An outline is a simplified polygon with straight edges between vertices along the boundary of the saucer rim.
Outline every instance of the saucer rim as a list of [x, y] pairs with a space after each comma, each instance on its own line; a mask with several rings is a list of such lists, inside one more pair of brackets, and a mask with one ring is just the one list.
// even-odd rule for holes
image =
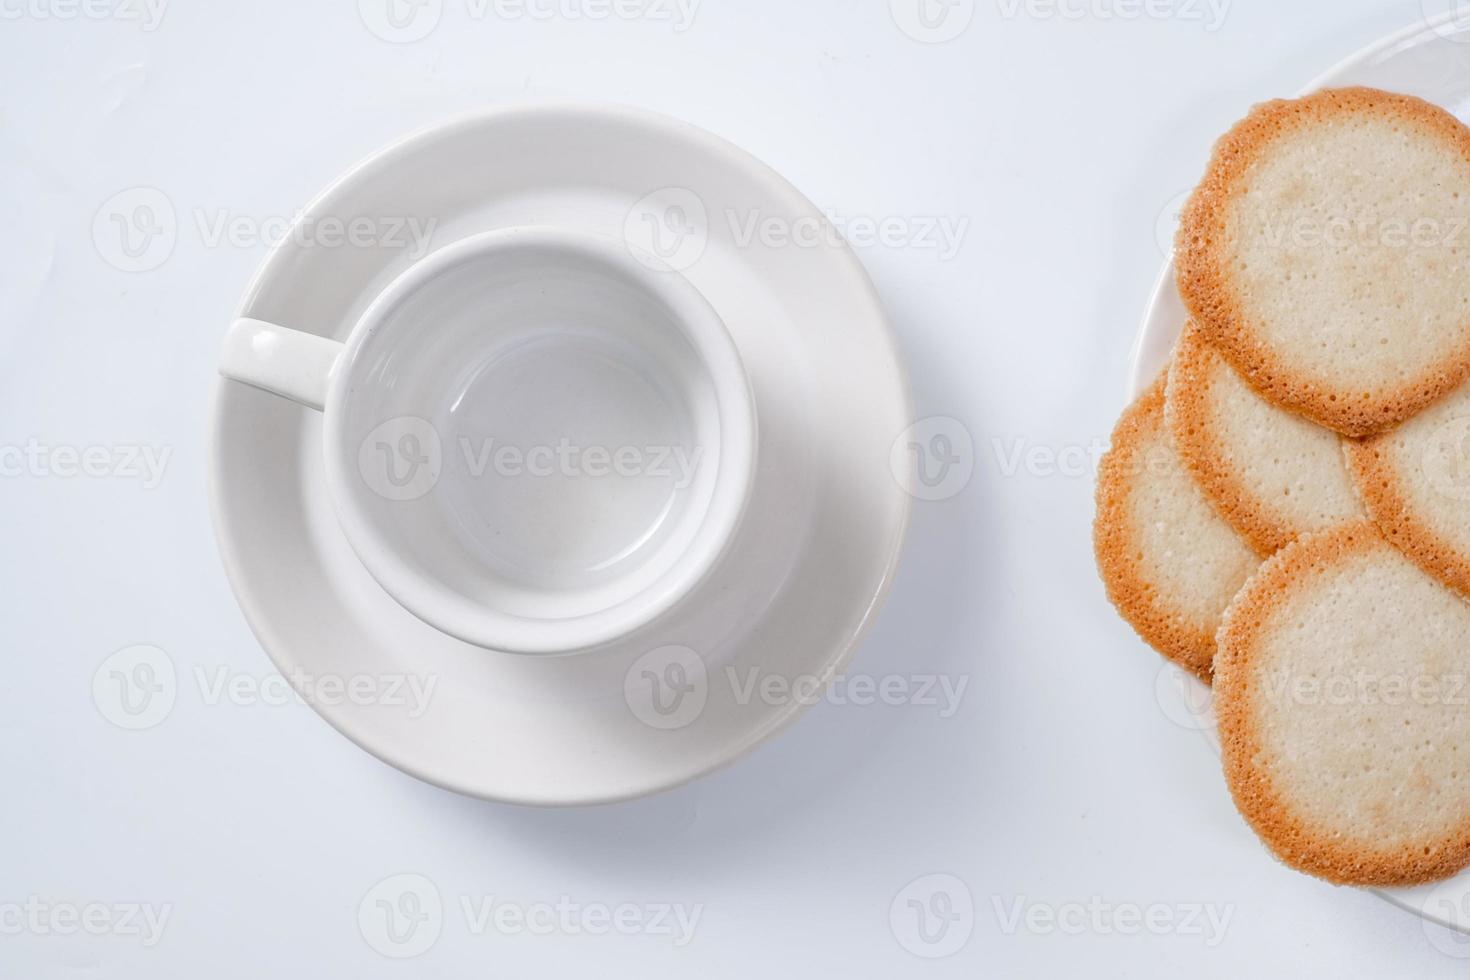
[[[558, 98], [527, 100], [463, 111], [424, 125], [377, 148], [337, 175], [297, 213], [296, 223], [303, 221], [385, 160], [451, 134], [520, 117], [565, 116], [568, 120], [589, 115], [626, 121], [691, 141], [735, 163], [768, 191], [801, 201], [832, 230], [833, 251], [855, 276], [881, 330], [903, 420], [910, 422], [916, 417], [911, 381], [896, 329], [870, 274], [851, 246], [812, 200], [771, 166], [742, 147], [686, 120], [627, 104], [607, 101]], [[370, 743], [364, 734], [345, 723], [346, 715], [333, 714], [308, 697], [307, 703], [317, 715], [359, 748], [409, 776], [442, 789], [491, 802], [552, 808], [606, 805], [638, 799], [676, 789], [736, 763], [795, 723], [811, 706], [805, 699], [795, 699], [781, 711], [749, 730], [726, 751], [674, 777], [655, 779], [619, 792], [577, 792], [574, 787], [558, 795], [492, 790], [425, 769], [405, 759], [391, 744]], [[272, 629], [264, 600], [252, 589], [235, 540], [229, 530], [221, 487], [226, 452], [224, 403], [235, 382], [216, 377], [207, 426], [207, 488], [211, 523], [222, 565], [236, 601], [254, 638], [278, 670], [290, 667], [280, 652], [291, 645]], [[880, 576], [863, 610], [825, 662], [824, 681], [826, 688], [849, 665], [891, 593], [912, 522], [914, 498], [900, 487], [894, 499], [901, 503], [891, 540], [885, 543]], [[278, 274], [292, 236], [288, 234], [269, 250], [254, 270], [233, 316], [246, 316], [267, 282]]]

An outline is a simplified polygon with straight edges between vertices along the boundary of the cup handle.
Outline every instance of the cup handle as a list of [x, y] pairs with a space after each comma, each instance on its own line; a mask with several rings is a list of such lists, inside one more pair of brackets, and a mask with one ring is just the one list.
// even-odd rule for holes
[[284, 397], [318, 411], [323, 411], [330, 382], [345, 345], [330, 339], [250, 318], [239, 318], [231, 325], [227, 334], [219, 369], [222, 376]]

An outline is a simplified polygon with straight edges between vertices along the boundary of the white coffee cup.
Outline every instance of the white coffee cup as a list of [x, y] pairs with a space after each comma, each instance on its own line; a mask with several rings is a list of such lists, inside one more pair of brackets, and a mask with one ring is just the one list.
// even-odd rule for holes
[[238, 319], [229, 330], [220, 373], [322, 411], [326, 481], [346, 538], [372, 576], [409, 611], [448, 634], [489, 649], [541, 654], [583, 651], [623, 638], [672, 610], [714, 568], [735, 533], [750, 494], [756, 454], [756, 414], [740, 354], [715, 310], [686, 278], [619, 240], [542, 226], [486, 232], [437, 250], [408, 269], [371, 303], [345, 343], [253, 319]]

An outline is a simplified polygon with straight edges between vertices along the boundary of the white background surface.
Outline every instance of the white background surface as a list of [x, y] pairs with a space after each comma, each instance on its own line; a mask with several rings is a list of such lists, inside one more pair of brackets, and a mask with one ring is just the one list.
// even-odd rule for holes
[[[0, 31], [0, 446], [143, 447], [171, 453], [162, 482], [25, 473], [0, 480], [7, 680], [0, 687], [0, 977], [211, 976], [1068, 976], [1463, 976], [1470, 947], [1365, 893], [1333, 888], [1276, 866], [1236, 816], [1204, 740], [1179, 725], [1157, 660], [1106, 605], [1091, 559], [1092, 465], [1070, 475], [1011, 461], [1013, 452], [1099, 449], [1121, 407], [1129, 345], [1162, 256], [1157, 225], [1199, 176], [1211, 141], [1257, 99], [1289, 93], [1342, 56], [1424, 16], [1419, 1], [1231, 2], [1216, 30], [1206, 2], [1155, 3], [1174, 17], [1108, 18], [1125, 4], [979, 1], [968, 30], [941, 46], [906, 37], [879, 0], [704, 0], [687, 31], [656, 20], [472, 17], [467, 0], [446, 0], [438, 28], [417, 43], [389, 44], [369, 31], [353, 1], [168, 4], [156, 28], [43, 0], [4, 0]], [[205, 426], [220, 336], [266, 244], [210, 243], [207, 225], [225, 215], [256, 226], [289, 216], [343, 169], [394, 136], [466, 109], [528, 96], [578, 96], [627, 102], [686, 117], [767, 160], [837, 218], [968, 221], [957, 256], [918, 245], [861, 249], [909, 358], [919, 414], [957, 417], [974, 436], [976, 476], [956, 498], [919, 505], [896, 591], [853, 667], [866, 676], [941, 674], [969, 686], [952, 718], [932, 706], [819, 705], [790, 731], [733, 768], [660, 798], [593, 810], [544, 812], [469, 801], [416, 782], [358, 750], [301, 705], [211, 701], [194, 676], [264, 682], [273, 672], [236, 608], [215, 555], [204, 494]], [[563, 900], [578, 908], [678, 905], [700, 914], [690, 943], [665, 935], [474, 934], [459, 900], [526, 907]], [[93, 704], [92, 675], [112, 651], [143, 642], [166, 650], [184, 678], [172, 713], [147, 731], [120, 731]], [[417, 961], [386, 960], [358, 933], [358, 906], [377, 882], [403, 872], [432, 879], [447, 906], [439, 940]], [[108, 264], [93, 238], [93, 218], [112, 195], [140, 185], [162, 189], [180, 216], [177, 246], [159, 268], [130, 274]], [[953, 957], [926, 961], [907, 951], [889, 909], [911, 880], [953, 874], [973, 896], [972, 935]], [[15, 906], [145, 903], [171, 916], [156, 945], [135, 934], [63, 935]], [[1101, 913], [1137, 908], [1180, 927], [1130, 935]], [[1229, 919], [1222, 937], [1191, 917], [1199, 905]]]

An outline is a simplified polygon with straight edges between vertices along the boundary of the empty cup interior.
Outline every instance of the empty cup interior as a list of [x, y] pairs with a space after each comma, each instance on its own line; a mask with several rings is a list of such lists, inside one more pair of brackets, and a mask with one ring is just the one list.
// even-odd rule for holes
[[634, 600], [654, 602], [684, 581], [702, 535], [714, 534], [706, 519], [717, 496], [733, 494], [722, 475], [722, 431], [734, 421], [710, 370], [708, 352], [680, 320], [689, 312], [646, 278], [677, 273], [644, 272], [597, 249], [572, 248], [541, 242], [473, 252], [388, 302], [370, 331], [347, 352], [341, 396], [330, 408], [339, 437], [327, 449], [340, 454], [348, 508], [360, 515], [374, 548], [408, 570], [426, 604], [548, 624], [606, 613]]

